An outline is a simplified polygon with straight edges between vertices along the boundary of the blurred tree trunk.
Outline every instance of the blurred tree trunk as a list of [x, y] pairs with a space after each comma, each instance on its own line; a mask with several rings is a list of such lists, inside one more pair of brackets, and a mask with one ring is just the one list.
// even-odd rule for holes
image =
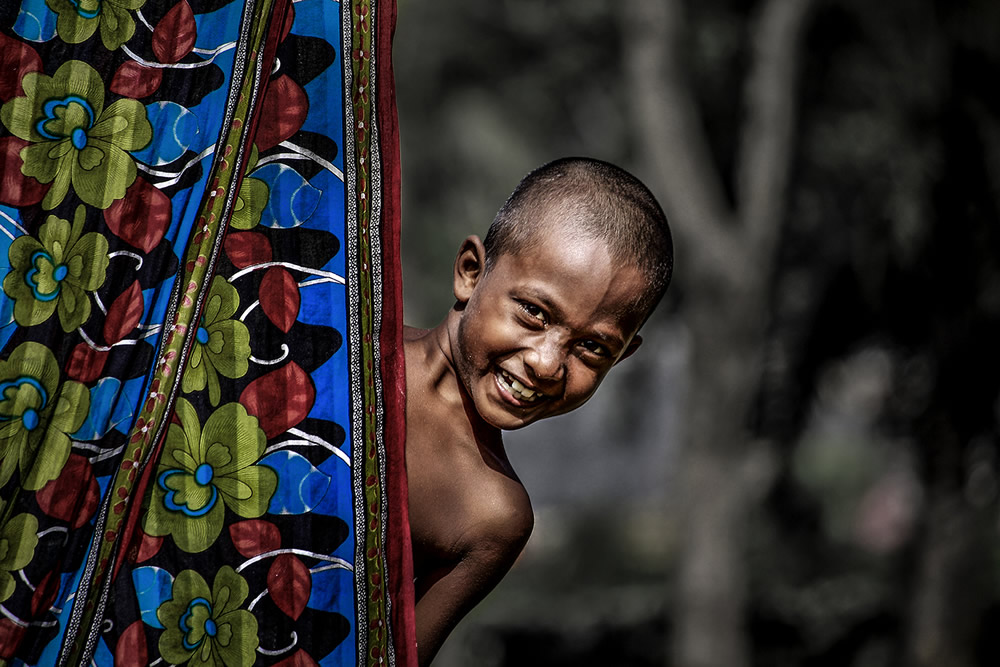
[[679, 667], [745, 667], [751, 663], [745, 631], [747, 591], [744, 529], [754, 497], [754, 469], [761, 447], [748, 428], [750, 407], [759, 387], [770, 304], [770, 282], [786, 206], [787, 181], [794, 150], [798, 51], [812, 0], [765, 0], [749, 35], [752, 61], [745, 81], [739, 153], [735, 165], [735, 206], [728, 202], [719, 170], [712, 162], [700, 115], [684, 71], [684, 19], [680, 0], [661, 1], [629, 0], [624, 7], [624, 43], [630, 104], [644, 160], [650, 167], [652, 189], [660, 194], [676, 237], [679, 279], [684, 293], [683, 314], [692, 338], [690, 391], [680, 470], [681, 534], [674, 616], [673, 664]]
[[[916, 667], [974, 667], [978, 664], [975, 654], [978, 625], [987, 601], [989, 589], [989, 577], [982, 576], [983, 568], [990, 568], [989, 545], [982, 537], [986, 533], [981, 516], [971, 510], [959, 491], [938, 488], [930, 489], [925, 514], [925, 525], [916, 548], [918, 563], [913, 579], [912, 599], [906, 624], [904, 664]], [[952, 442], [956, 450], [962, 450], [956, 443]]]

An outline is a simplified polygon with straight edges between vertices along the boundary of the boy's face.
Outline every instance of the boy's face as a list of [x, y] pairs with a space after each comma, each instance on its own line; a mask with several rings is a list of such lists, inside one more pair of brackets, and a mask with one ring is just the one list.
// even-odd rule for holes
[[499, 429], [515, 429], [549, 416], [570, 412], [588, 400], [612, 366], [635, 351], [642, 339], [636, 334], [646, 314], [637, 307], [647, 283], [638, 268], [614, 261], [600, 240], [579, 239], [546, 224], [533, 248], [497, 257], [489, 272], [485, 272], [483, 247], [477, 237], [468, 238], [460, 251], [455, 268], [455, 296], [465, 306], [452, 342], [452, 359], [460, 380], [483, 419]]

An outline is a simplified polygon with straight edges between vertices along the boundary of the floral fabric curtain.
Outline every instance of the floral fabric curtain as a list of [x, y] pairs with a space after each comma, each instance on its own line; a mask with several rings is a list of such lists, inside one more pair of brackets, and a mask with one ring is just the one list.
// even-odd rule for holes
[[396, 6], [389, 0], [27, 0], [0, 3], [0, 648], [0, 660], [10, 664], [413, 665], [412, 591], [402, 450], [404, 400], [398, 249], [398, 148], [390, 54]]

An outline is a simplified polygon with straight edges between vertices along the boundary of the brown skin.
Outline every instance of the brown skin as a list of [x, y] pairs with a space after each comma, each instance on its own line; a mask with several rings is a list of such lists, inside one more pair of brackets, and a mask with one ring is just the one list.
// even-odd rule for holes
[[453, 279], [456, 303], [443, 322], [431, 330], [406, 329], [404, 337], [407, 377], [407, 468], [416, 593], [416, 625], [419, 665], [428, 665], [451, 630], [505, 575], [525, 545], [534, 524], [528, 496], [509, 463], [501, 438], [501, 429], [516, 429], [543, 418], [571, 411], [588, 400], [612, 366], [633, 353], [641, 341], [636, 333], [645, 315], [637, 305], [646, 283], [637, 269], [613, 260], [601, 242], [571, 237], [552, 228], [533, 249], [499, 257], [489, 272], [485, 271], [485, 251], [477, 236], [466, 238], [456, 260]]

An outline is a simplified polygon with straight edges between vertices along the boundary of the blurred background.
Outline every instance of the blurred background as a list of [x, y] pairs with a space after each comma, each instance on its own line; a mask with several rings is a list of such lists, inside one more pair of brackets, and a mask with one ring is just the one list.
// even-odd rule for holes
[[674, 285], [644, 331], [643, 349], [613, 371], [591, 403], [575, 413], [506, 435], [509, 453], [533, 500], [537, 528], [522, 557], [496, 591], [460, 625], [435, 662], [436, 667], [562, 665], [968, 667], [1000, 664], [1000, 553], [997, 473], [1000, 408], [1000, 2], [911, 0], [621, 0], [495, 0], [488, 2], [399, 0], [394, 55], [402, 145], [404, 297], [409, 325], [433, 327], [451, 306], [450, 272], [457, 246], [468, 233], [484, 234], [495, 212], [527, 170], [562, 155], [588, 155], [618, 163], [648, 183], [670, 218], [677, 251]]

